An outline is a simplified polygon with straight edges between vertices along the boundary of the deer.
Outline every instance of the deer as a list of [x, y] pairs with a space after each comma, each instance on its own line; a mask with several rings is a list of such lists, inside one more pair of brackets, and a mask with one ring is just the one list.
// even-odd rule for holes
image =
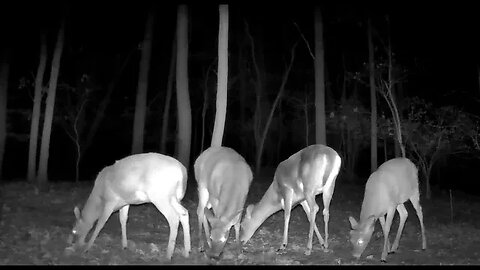
[[130, 205], [151, 203], [163, 214], [167, 221], [170, 229], [166, 256], [170, 261], [174, 250], [180, 220], [184, 235], [184, 257], [188, 257], [191, 249], [190, 236], [189, 215], [187, 209], [180, 204], [185, 194], [187, 181], [187, 172], [185, 167], [177, 160], [169, 156], [156, 153], [143, 153], [129, 156], [117, 161], [113, 164], [102, 169], [97, 176], [92, 190], [82, 210], [75, 206], [74, 211], [76, 219], [69, 242], [75, 237], [77, 238], [76, 247], [83, 247], [85, 243], [85, 238], [93, 226], [94, 222], [97, 221], [95, 228], [83, 252], [87, 252], [92, 246], [99, 233], [113, 212], [118, 210], [122, 236], [122, 247], [127, 249], [126, 225]]
[[198, 221], [199, 252], [205, 252], [204, 241], [202, 237], [202, 227], [203, 227], [209, 248], [206, 252], [207, 256], [214, 259], [219, 259], [222, 253], [230, 232], [232, 226], [234, 226], [236, 243], [239, 243], [239, 234], [241, 217], [246, 199], [253, 176], [251, 169], [243, 157], [231, 148], [219, 146], [214, 146], [203, 151], [194, 163], [194, 171], [196, 180], [198, 184], [198, 195], [199, 199], [197, 211]]
[[[387, 254], [395, 252], [398, 248], [400, 239], [408, 214], [404, 204], [408, 199], [412, 203], [420, 222], [422, 241], [422, 248], [424, 251], [427, 247], [422, 209], [419, 198], [418, 169], [408, 158], [395, 158], [385, 162], [374, 172], [369, 177], [366, 183], [363, 201], [362, 203], [359, 223], [350, 215], [349, 220], [351, 225], [350, 240], [353, 246], [353, 250], [352, 254], [355, 258], [359, 259], [369, 242], [371, 238], [377, 219], [379, 220], [383, 231], [384, 239], [384, 243], [381, 258], [381, 262], [386, 262]], [[395, 240], [392, 247], [390, 249], [389, 234], [395, 212], [396, 209], [399, 213], [400, 221]]]
[[[328, 249], [328, 237], [329, 207], [334, 192], [335, 182], [341, 166], [341, 159], [337, 152], [331, 148], [327, 146], [319, 144], [314, 144], [302, 149], [292, 155], [287, 159], [279, 163], [274, 174], [273, 181], [259, 202], [255, 204], [251, 204], [247, 206], [245, 215], [241, 224], [241, 234], [240, 239], [243, 244], [247, 243], [254, 233], [267, 218], [283, 208], [284, 212], [284, 222], [283, 241], [280, 247], [277, 251], [285, 250], [288, 242], [288, 234], [291, 211], [296, 205], [300, 204], [306, 214], [310, 224], [308, 240], [305, 255], [310, 255], [313, 247], [313, 232], [314, 230], [324, 251]], [[322, 192], [324, 208], [323, 210], [325, 234], [325, 242], [320, 234], [315, 220], [319, 207], [316, 202], [315, 197]]]

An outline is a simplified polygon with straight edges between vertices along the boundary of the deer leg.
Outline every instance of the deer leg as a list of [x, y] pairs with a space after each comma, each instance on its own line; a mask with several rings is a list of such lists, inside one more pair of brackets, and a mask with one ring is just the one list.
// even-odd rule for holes
[[309, 220], [310, 224], [308, 240], [307, 245], [307, 249], [305, 253], [307, 256], [311, 254], [311, 252], [313, 245], [313, 235], [314, 227], [316, 226], [315, 219], [317, 213], [319, 208], [315, 201], [315, 195], [313, 194], [310, 194], [306, 195], [306, 200], [311, 211], [310, 212]]
[[[301, 204], [310, 222], [310, 209], [305, 199]], [[324, 241], [320, 233], [319, 232], [318, 228], [315, 222], [314, 226], [314, 230], [321, 245], [324, 246]]]
[[380, 217], [380, 220], [381, 224], [383, 223], [382, 227], [384, 235], [384, 245], [381, 257], [381, 262], [386, 262], [386, 258], [389, 250], [390, 250], [390, 247], [389, 238], [388, 238], [391, 225], [395, 211], [395, 208], [390, 208], [387, 213], [387, 217], [385, 221], [382, 221], [384, 217]]
[[427, 247], [425, 232], [425, 230], [423, 220], [423, 215], [422, 208], [419, 202], [419, 196], [418, 191], [415, 195], [410, 198], [410, 199], [419, 219], [421, 228], [422, 240], [422, 248], [424, 251]]
[[176, 242], [176, 238], [178, 233], [179, 219], [179, 218], [176, 212], [169, 203], [166, 206], [165, 203], [153, 202], [152, 202], [156, 207], [164, 216], [168, 222], [170, 231], [169, 236], [167, 247], [167, 251], [166, 256], [168, 260], [171, 260], [174, 250]]
[[284, 217], [284, 226], [283, 241], [281, 246], [278, 250], [283, 250], [286, 248], [288, 241], [288, 235], [289, 223], [291, 212], [293, 197], [293, 190], [289, 189], [285, 192], [285, 195], [283, 199]]
[[127, 242], [126, 229], [126, 225], [128, 217], [129, 206], [128, 204], [124, 206], [119, 210], [119, 218], [121, 227], [122, 235], [122, 246], [125, 250], [127, 247]]
[[328, 249], [328, 240], [329, 236], [328, 232], [329, 216], [329, 208], [333, 193], [333, 190], [334, 186], [331, 187], [331, 188], [324, 191], [323, 194], [323, 201], [324, 205], [323, 214], [324, 219], [325, 237], [325, 243], [324, 245], [325, 249]]
[[178, 200], [179, 199], [172, 199], [171, 203], [173, 208], [174, 208], [178, 215], [181, 223], [184, 236], [184, 257], [188, 258], [191, 250], [190, 228], [189, 223], [189, 214], [186, 208], [182, 206]]
[[106, 204], [104, 208], [102, 214], [98, 220], [94, 231], [88, 243], [86, 249], [85, 247], [84, 252], [88, 251], [91, 247], [92, 246], [94, 241], [97, 237], [100, 231], [104, 226], [106, 222], [110, 216], [113, 212], [114, 208], [114, 205], [110, 205]]
[[[208, 225], [205, 218], [205, 207], [208, 201], [208, 197], [209, 197], [208, 191], [204, 188], [199, 188], [199, 201], [197, 210], [198, 224], [198, 233], [199, 247], [199, 251], [202, 252], [204, 251], [204, 240], [202, 236], [202, 228], [205, 223], [207, 227]], [[208, 228], [205, 228], [205, 233], [208, 240], [209, 238], [209, 234], [207, 234]]]
[[398, 248], [399, 244], [399, 242], [404, 226], [406, 220], [408, 216], [408, 213], [406, 209], [405, 208], [404, 204], [399, 204], [397, 207], [397, 211], [399, 212], [400, 220], [399, 226], [397, 232], [395, 240], [392, 247], [390, 251], [390, 253], [394, 253]]

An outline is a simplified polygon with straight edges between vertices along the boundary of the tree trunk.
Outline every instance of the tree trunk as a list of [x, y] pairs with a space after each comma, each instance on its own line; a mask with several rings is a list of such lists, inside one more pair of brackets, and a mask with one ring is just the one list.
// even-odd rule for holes
[[315, 113], [316, 123], [315, 127], [316, 141], [317, 144], [326, 144], [325, 115], [325, 67], [324, 55], [323, 32], [323, 25], [321, 11], [319, 7], [315, 7], [314, 16], [315, 48], [315, 59], [314, 63], [315, 71]]
[[272, 105], [272, 107], [268, 116], [267, 121], [263, 130], [256, 158], [255, 167], [256, 174], [258, 175], [260, 170], [261, 164], [261, 160], [265, 141], [273, 115], [281, 97], [284, 91], [285, 86], [289, 76], [289, 74], [295, 58], [295, 50], [297, 43], [295, 43], [292, 48], [291, 53], [291, 57], [290, 62], [283, 76], [282, 82], [278, 93]]
[[40, 155], [39, 168], [37, 182], [40, 190], [44, 190], [48, 188], [48, 174], [47, 176], [49, 153], [50, 139], [54, 108], [60, 65], [64, 42], [64, 38], [65, 18], [63, 18], [58, 34], [51, 66], [51, 70], [49, 82], [48, 94], [46, 102], [45, 115], [42, 135]]
[[137, 90], [136, 103], [134, 117], [133, 133], [132, 150], [132, 154], [143, 153], [143, 141], [145, 125], [146, 105], [148, 83], [148, 79], [152, 46], [152, 42], [154, 18], [154, 12], [149, 12], [146, 24], [145, 33], [142, 49], [140, 64], [139, 76]]
[[[401, 82], [399, 82], [394, 86], [396, 87], [392, 87], [392, 99], [396, 101], [397, 109], [400, 112], [402, 112], [402, 105], [401, 100], [403, 100], [403, 87]], [[397, 157], [402, 155], [402, 151], [401, 146], [398, 140], [394, 140], [394, 144], [395, 156]], [[398, 137], [397, 131], [395, 128], [395, 136]]]
[[308, 91], [306, 88], [305, 93], [304, 102], [303, 106], [303, 110], [305, 118], [305, 147], [309, 146], [309, 124], [308, 105]]
[[178, 158], [181, 163], [187, 168], [189, 168], [190, 147], [191, 141], [191, 112], [188, 88], [188, 10], [186, 5], [179, 5], [177, 13], [177, 54], [176, 77], [177, 98], [178, 120], [178, 138], [177, 142]]
[[[247, 70], [244, 57], [246, 57], [246, 54], [244, 54], [243, 45], [242, 41], [238, 41], [239, 46], [238, 59], [237, 64], [238, 62], [239, 86], [238, 90], [239, 98], [239, 123], [245, 123], [246, 119], [245, 114], [247, 106], [248, 108], [247, 101], [247, 91], [249, 91], [247, 83], [248, 79], [248, 75], [246, 71]], [[240, 144], [241, 142], [240, 148], [247, 149], [248, 142], [248, 138], [246, 137], [244, 132], [245, 128], [244, 128], [239, 135], [240, 135]]]
[[218, 73], [216, 107], [215, 122], [211, 142], [211, 146], [221, 146], [223, 137], [225, 123], [227, 104], [227, 94], [228, 72], [228, 34], [229, 20], [228, 5], [220, 5], [219, 10], [220, 17], [219, 20], [218, 55]]
[[[250, 32], [248, 23], [245, 20], [245, 31], [248, 38], [250, 42], [252, 63], [255, 73], [255, 79], [253, 82], [255, 90], [255, 108], [253, 118], [253, 131], [255, 147], [256, 153], [255, 154], [256, 158], [261, 157], [262, 148], [261, 143], [262, 131], [264, 127], [262, 120], [262, 100], [264, 84], [264, 73], [261, 67], [264, 67], [264, 62], [262, 46], [259, 46], [260, 48], [256, 50], [255, 47], [255, 43], [253, 37]], [[260, 57], [259, 61], [257, 61], [257, 56], [256, 58], [257, 50]], [[256, 166], [255, 170], [257, 171], [260, 169]]]
[[367, 32], [368, 38], [369, 63], [369, 80], [370, 92], [371, 114], [371, 172], [376, 171], [378, 165], [377, 150], [377, 103], [376, 98], [375, 75], [374, 52], [372, 33], [372, 25], [370, 17], [368, 20], [368, 28]]
[[172, 94], [175, 70], [175, 60], [176, 44], [177, 40], [175, 32], [174, 34], [174, 38], [172, 42], [171, 55], [169, 71], [167, 82], [166, 96], [164, 106], [163, 118], [161, 134], [161, 140], [160, 149], [161, 153], [166, 154], [167, 150], [166, 148], [167, 140], [167, 134], [169, 123], [169, 114], [170, 110], [171, 98]]
[[124, 70], [132, 55], [133, 50], [127, 55], [122, 64], [115, 73], [113, 79], [108, 85], [107, 91], [96, 111], [95, 117], [89, 128], [84, 145], [81, 151], [81, 157], [83, 157], [92, 144], [95, 136], [105, 115], [105, 112], [110, 101], [114, 90], [120, 79]]
[[41, 103], [42, 99], [43, 79], [45, 71], [47, 59], [47, 44], [46, 35], [42, 33], [41, 38], [40, 59], [37, 71], [35, 81], [35, 91], [34, 95], [32, 116], [29, 140], [28, 168], [27, 177], [28, 181], [31, 182], [35, 181], [37, 170], [37, 161], [38, 139], [40, 116]]
[[7, 130], [7, 106], [8, 86], [9, 70], [10, 68], [8, 56], [8, 48], [1, 54], [0, 65], [0, 179], [2, 179], [3, 171], [3, 163], [5, 150]]

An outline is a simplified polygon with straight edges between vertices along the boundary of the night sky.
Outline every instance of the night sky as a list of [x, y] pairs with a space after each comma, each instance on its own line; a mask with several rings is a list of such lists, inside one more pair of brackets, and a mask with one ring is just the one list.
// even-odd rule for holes
[[[49, 62], [62, 16], [66, 14], [66, 34], [59, 81], [75, 85], [83, 73], [91, 76], [102, 92], [111, 79], [115, 68], [129, 53], [133, 54], [126, 67], [107, 113], [111, 116], [133, 111], [138, 75], [139, 45], [143, 38], [146, 16], [149, 8], [156, 11], [148, 97], [152, 110], [161, 112], [170, 59], [171, 44], [176, 22], [176, 1], [20, 1], [0, 4], [1, 50], [9, 48], [10, 69], [8, 109], [32, 109], [33, 87], [20, 90], [20, 83], [24, 77], [33, 81], [38, 63], [40, 31], [48, 32]], [[327, 76], [333, 95], [338, 97], [340, 86], [338, 82], [343, 73], [342, 57], [349, 72], [359, 71], [368, 58], [366, 30], [366, 18], [370, 15], [377, 33], [376, 42], [377, 50], [381, 50], [380, 39], [386, 40], [387, 34], [386, 14], [391, 22], [390, 31], [395, 59], [410, 72], [405, 89], [407, 95], [418, 95], [438, 105], [455, 105], [478, 115], [480, 48], [480, 17], [474, 2], [415, 1], [318, 1], [322, 8]], [[305, 86], [313, 84], [313, 62], [298, 29], [313, 47], [313, 1], [295, 1], [279, 2], [250, 0], [241, 3], [237, 1], [229, 3], [230, 21], [229, 37], [230, 63], [230, 78], [238, 72], [234, 56], [238, 53], [240, 37], [244, 35], [244, 21], [248, 22], [256, 38], [261, 37], [264, 49], [265, 67], [272, 76], [281, 76], [293, 43], [299, 41], [296, 58], [288, 88], [303, 91]], [[189, 89], [192, 102], [192, 114], [199, 114], [202, 105], [201, 87], [206, 69], [214, 62], [217, 54], [218, 18], [218, 1], [204, 1], [200, 4], [192, 1], [189, 7]], [[128, 154], [131, 147], [131, 123], [122, 119], [117, 126], [100, 130], [94, 148], [84, 159], [92, 161], [83, 165], [84, 178], [90, 178], [99, 169]], [[23, 164], [5, 168], [6, 179], [22, 177], [18, 171], [25, 172], [28, 143], [9, 142], [5, 159], [6, 164]], [[74, 148], [61, 129], [54, 124], [50, 157], [52, 164], [60, 164], [66, 157], [73, 162]], [[51, 165], [50, 174], [53, 178], [72, 177], [72, 165], [63, 166], [64, 171], [52, 169], [57, 165]], [[9, 123], [9, 133], [29, 133], [29, 120], [21, 123]], [[113, 140], [117, 145], [102, 150], [101, 145]], [[161, 114], [156, 119], [146, 125], [161, 125]], [[146, 144], [145, 149], [154, 151], [159, 146]], [[126, 132], [118, 131], [118, 126], [124, 126]], [[158, 136], [154, 131], [145, 136]], [[368, 107], [368, 95], [365, 91], [366, 103]], [[196, 156], [196, 149], [192, 149], [192, 155]]]

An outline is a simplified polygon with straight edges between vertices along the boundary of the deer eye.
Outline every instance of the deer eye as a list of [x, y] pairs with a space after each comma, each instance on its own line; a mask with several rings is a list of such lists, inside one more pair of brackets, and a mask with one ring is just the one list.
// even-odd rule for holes
[[358, 239], [357, 244], [360, 245], [360, 246], [364, 244], [364, 240], [362, 239]]
[[[227, 240], [225, 236], [223, 236], [219, 239], [218, 240], [218, 241], [223, 243], [224, 242]], [[212, 236], [211, 234], [210, 239], [214, 241], [215, 241]]]

